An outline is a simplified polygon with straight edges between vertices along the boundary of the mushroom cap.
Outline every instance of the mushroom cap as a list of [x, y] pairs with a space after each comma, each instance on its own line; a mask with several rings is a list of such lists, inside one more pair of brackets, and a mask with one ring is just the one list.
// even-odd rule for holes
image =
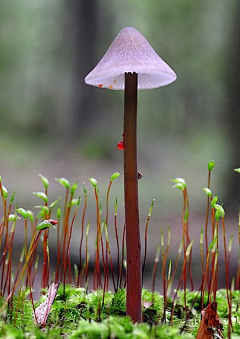
[[93, 70], [86, 76], [85, 80], [86, 84], [114, 90], [124, 90], [125, 77], [125, 73], [138, 73], [138, 88], [139, 90], [156, 88], [167, 85], [175, 81], [177, 77], [174, 71], [161, 59], [141, 33], [133, 27], [127, 27], [121, 30], [103, 57]]

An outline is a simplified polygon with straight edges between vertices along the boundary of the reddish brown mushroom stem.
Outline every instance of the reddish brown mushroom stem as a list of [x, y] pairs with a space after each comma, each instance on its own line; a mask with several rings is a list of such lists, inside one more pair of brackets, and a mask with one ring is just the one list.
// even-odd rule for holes
[[141, 303], [141, 248], [140, 237], [139, 218], [138, 195], [138, 182], [137, 159], [137, 87], [138, 77], [136, 73], [125, 73], [125, 87], [124, 110], [124, 179], [125, 201], [126, 242], [127, 258], [127, 295], [126, 304], [127, 314], [131, 317], [134, 322], [142, 322]]

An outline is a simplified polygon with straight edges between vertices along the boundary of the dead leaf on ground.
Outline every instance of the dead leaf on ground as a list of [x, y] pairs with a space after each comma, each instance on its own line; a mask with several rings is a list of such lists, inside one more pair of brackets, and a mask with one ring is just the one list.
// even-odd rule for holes
[[52, 283], [48, 290], [46, 298], [35, 310], [35, 314], [37, 323], [42, 326], [44, 326], [46, 322], [48, 316], [50, 312], [51, 308], [56, 296], [58, 290], [59, 284]]
[[218, 338], [223, 338], [222, 332], [222, 324], [219, 317], [217, 313], [217, 303], [215, 302], [210, 303], [206, 308], [201, 311], [202, 318], [199, 329], [197, 334], [197, 338], [195, 339], [212, 339], [217, 337], [218, 335]]

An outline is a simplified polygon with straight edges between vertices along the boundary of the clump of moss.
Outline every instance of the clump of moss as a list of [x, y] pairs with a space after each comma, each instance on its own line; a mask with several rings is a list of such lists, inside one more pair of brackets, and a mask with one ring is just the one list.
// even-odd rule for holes
[[[119, 289], [116, 293], [108, 291], [105, 293], [101, 290], [94, 291], [87, 293], [84, 288], [78, 288], [71, 285], [65, 285], [65, 298], [62, 284], [59, 289], [46, 323], [45, 327], [41, 329], [34, 321], [32, 305], [28, 299], [29, 293], [29, 289], [20, 292], [14, 296], [12, 309], [7, 309], [5, 320], [0, 321], [0, 336], [8, 338], [27, 338], [32, 337], [40, 339], [49, 338], [97, 338], [105, 339], [110, 338], [132, 338], [169, 339], [188, 338], [195, 338], [198, 330], [201, 318], [200, 309], [200, 299], [199, 292], [193, 292], [187, 291], [186, 296], [189, 315], [187, 319], [184, 307], [184, 291], [178, 291], [174, 312], [172, 318], [172, 307], [173, 300], [169, 296], [166, 313], [165, 323], [162, 323], [163, 307], [163, 296], [156, 292], [153, 294], [150, 290], [142, 289], [143, 313], [143, 324], [133, 324], [130, 318], [126, 316], [125, 289]], [[224, 330], [223, 333], [227, 334], [228, 318], [228, 308], [226, 294], [226, 290], [219, 290], [217, 293], [218, 313], [223, 325]], [[234, 332], [232, 338], [238, 338], [240, 334], [239, 315], [238, 307], [240, 291], [233, 291], [231, 295], [232, 305], [232, 320]], [[42, 295], [40, 300], [34, 304], [36, 308], [47, 297]]]
[[[116, 317], [110, 316], [110, 317], [99, 324], [99, 323], [93, 321], [90, 323], [85, 320], [79, 322], [78, 328], [69, 338], [73, 339], [80, 338], [87, 338], [96, 339], [100, 338], [104, 339], [111, 338], [125, 339], [129, 338], [155, 339], [153, 338], [170, 339], [178, 339], [183, 338], [179, 332], [179, 328], [175, 326], [170, 327], [166, 325], [159, 326], [157, 327], [153, 327], [148, 324], [144, 323], [140, 324], [132, 324], [130, 317]], [[190, 334], [186, 334], [184, 338], [195, 338]]]

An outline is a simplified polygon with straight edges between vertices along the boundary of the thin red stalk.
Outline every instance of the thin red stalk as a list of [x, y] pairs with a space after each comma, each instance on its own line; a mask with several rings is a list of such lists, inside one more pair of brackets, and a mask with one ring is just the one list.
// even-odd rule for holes
[[[216, 271], [215, 275], [214, 288], [213, 292], [214, 296], [214, 300], [216, 300], [216, 295], [218, 287], [219, 273], [218, 265], [218, 261], [217, 260], [216, 267], [215, 271]], [[218, 229], [219, 225], [217, 220], [216, 224], [216, 228], [215, 233], [217, 237], [217, 244], [216, 248], [218, 251]], [[215, 259], [215, 253], [213, 253], [212, 256], [212, 266], [214, 265]], [[212, 277], [211, 278], [212, 280]]]
[[61, 250], [60, 233], [60, 220], [57, 221], [59, 221], [59, 225], [57, 229], [57, 263], [56, 267], [55, 282], [56, 283], [58, 282], [59, 276], [60, 261], [61, 255]]
[[[11, 275], [12, 259], [12, 255], [13, 243], [15, 232], [15, 225], [16, 221], [14, 221], [14, 224], [11, 231], [12, 234], [11, 239], [9, 251], [9, 255], [8, 270], [8, 294], [10, 294], [11, 288]], [[7, 278], [6, 281], [7, 283]], [[4, 289], [5, 291], [5, 288]]]
[[[104, 306], [105, 296], [106, 290], [108, 290], [108, 273], [109, 275], [108, 269], [108, 265], [106, 269], [106, 267], [104, 267], [104, 279], [103, 288], [103, 292], [102, 307]], [[108, 255], [107, 246], [106, 244], [105, 253], [106, 251], [105, 255], [105, 259]]]
[[182, 221], [183, 235], [182, 233], [183, 239], [183, 249], [184, 253], [186, 252], [187, 242], [187, 234], [185, 218], [186, 210], [186, 199], [185, 188], [183, 191], [183, 204], [182, 217]]
[[207, 278], [206, 273], [207, 275], [206, 271], [207, 273], [209, 269], [209, 257], [210, 259], [209, 250], [208, 253], [206, 260], [205, 272], [204, 277], [202, 284], [202, 291], [201, 295], [202, 295], [201, 305], [201, 309], [203, 309], [204, 303], [205, 286], [205, 285]]
[[145, 227], [145, 235], [144, 252], [144, 256], [142, 268], [142, 285], [143, 283], [143, 279], [145, 267], [147, 254], [147, 236], [149, 223], [151, 216], [151, 214], [154, 202], [155, 202], [155, 199], [154, 199], [151, 204], [151, 206], [149, 210], [148, 216]]
[[[12, 203], [14, 199], [15, 193], [14, 193], [10, 201], [10, 202], [7, 214], [6, 212], [7, 208], [7, 200], [5, 199], [4, 198], [2, 193], [2, 197], [4, 200], [5, 204], [4, 209], [4, 213], [6, 220], [5, 219], [6, 225], [6, 234], [8, 238], [7, 240], [8, 254], [8, 258], [7, 271], [5, 279], [5, 282], [3, 290], [3, 294], [5, 293], [6, 287], [8, 283], [8, 291], [10, 291], [11, 287], [11, 277], [12, 257], [12, 253], [13, 241], [15, 232], [15, 228], [16, 220], [14, 220], [12, 228], [10, 233], [8, 237], [8, 225], [9, 215], [11, 211]], [[3, 272], [4, 274], [4, 270], [3, 268]]]
[[166, 287], [167, 293], [167, 295], [169, 295], [169, 291], [168, 288], [171, 281], [171, 271], [172, 263], [171, 258], [169, 261], [168, 270], [167, 285], [167, 289]]
[[3, 285], [5, 269], [6, 261], [6, 256], [9, 249], [9, 242], [8, 225], [8, 218], [6, 210], [7, 210], [7, 201], [3, 196], [2, 190], [0, 185], [0, 188], [3, 201], [4, 213], [4, 218], [5, 234], [5, 238], [4, 249], [2, 255], [0, 266], [2, 266], [1, 284], [0, 290], [3, 291]]
[[[101, 234], [100, 238], [102, 251], [102, 260], [104, 275], [104, 283], [107, 279], [106, 278], [107, 274], [106, 269], [105, 259], [104, 252], [104, 248], [102, 236], [102, 230], [100, 230]], [[103, 303], [104, 304], [105, 289], [104, 288]], [[106, 289], [106, 284], [105, 287]]]
[[[7, 203], [6, 199], [3, 194], [2, 185], [1, 180], [0, 182], [0, 190], [3, 206], [4, 217], [3, 222], [3, 231], [1, 233], [1, 239], [0, 243], [2, 243], [2, 237], [4, 230], [5, 227], [6, 229], [6, 236], [8, 232], [7, 233], [8, 221], [6, 209], [6, 201]], [[8, 238], [5, 238], [5, 242], [4, 247], [5, 249], [6, 243], [6, 239]]]
[[98, 197], [97, 190], [98, 189], [94, 188], [96, 204], [97, 225], [97, 240], [96, 249], [95, 260], [96, 278], [96, 286], [97, 290], [100, 286], [101, 284], [101, 279], [100, 264], [99, 260], [100, 256], [100, 235], [101, 231], [100, 220], [99, 205], [99, 201]]
[[79, 248], [79, 264], [78, 273], [77, 286], [81, 285], [83, 283], [81, 282], [80, 281], [80, 274], [82, 266], [82, 248], [84, 232], [84, 228], [85, 218], [87, 206], [87, 195], [85, 192], [84, 197], [84, 205], [82, 217], [81, 230], [81, 236]]
[[15, 190], [10, 201], [7, 215], [8, 217], [10, 215], [12, 207], [12, 203], [13, 203], [16, 191]]
[[[10, 234], [11, 232], [11, 238], [9, 246], [9, 253], [8, 251], [9, 257], [8, 262], [7, 275], [5, 283], [4, 290], [3, 294], [5, 294], [5, 290], [8, 282], [8, 294], [9, 294], [11, 290], [11, 286], [12, 262], [12, 254], [13, 242], [15, 231], [16, 219], [15, 221], [14, 219], [13, 224]], [[11, 212], [12, 205], [13, 199], [14, 201], [15, 191], [10, 201], [10, 202], [8, 210], [7, 217], [9, 220], [9, 216]]]
[[62, 259], [61, 276], [61, 281], [63, 278], [64, 271], [66, 264], [66, 248], [69, 235], [69, 229], [68, 225], [69, 221], [69, 215], [70, 213], [69, 208], [68, 206], [66, 215], [64, 216], [63, 229], [63, 234], [62, 251]]
[[86, 232], [86, 246], [85, 253], [86, 269], [86, 278], [85, 285], [88, 281], [88, 272], [89, 262], [88, 247], [88, 241], [89, 227], [90, 223], [88, 221]]
[[62, 253], [62, 259], [61, 276], [61, 280], [63, 279], [63, 275], [65, 264], [66, 257], [65, 257], [67, 236], [68, 236], [68, 223], [69, 211], [68, 202], [69, 192], [69, 188], [67, 188], [66, 191], [64, 207], [63, 226], [62, 230], [61, 239], [60, 241], [62, 245], [61, 251]]
[[[36, 247], [32, 254], [31, 258], [29, 259], [28, 268], [27, 267], [28, 272], [26, 286], [28, 283], [28, 276], [31, 276], [31, 272], [33, 264], [35, 261], [37, 249]], [[31, 226], [32, 230], [32, 239], [34, 238], [35, 230], [37, 226], [37, 220], [36, 218], [34, 223], [33, 221]], [[29, 284], [31, 284], [33, 287], [33, 282], [30, 281]]]
[[9, 276], [9, 253], [6, 259], [6, 264], [7, 268], [5, 280], [4, 285], [2, 291], [2, 293], [4, 296], [6, 288], [8, 282]]
[[200, 247], [201, 259], [201, 263], [202, 275], [203, 277], [204, 271], [204, 263], [203, 248], [203, 226], [202, 226], [200, 238]]
[[110, 191], [112, 184], [113, 181], [111, 180], [109, 183], [109, 184], [106, 197], [106, 224], [108, 227], [108, 223], [109, 207], [109, 197]]
[[157, 268], [159, 263], [160, 255], [160, 245], [158, 245], [156, 251], [154, 262], [152, 277], [152, 302], [154, 306], [154, 300], [155, 284]]
[[[183, 236], [182, 234], [183, 244], [183, 251], [184, 263], [186, 258], [187, 238], [187, 233], [185, 220], [186, 208], [186, 199], [185, 188], [183, 191], [183, 198], [184, 202], [183, 203], [182, 220]], [[183, 281], [183, 287], [184, 291], [186, 291], [187, 279], [187, 267], [185, 264], [184, 268]]]
[[105, 226], [106, 242], [109, 256], [111, 271], [112, 275], [113, 287], [115, 292], [117, 292], [117, 290], [115, 282], [114, 274], [113, 263], [111, 254], [110, 247], [108, 239], [108, 236], [107, 225]]
[[[27, 271], [28, 271], [27, 279], [26, 284], [27, 286], [30, 282], [31, 284], [31, 280], [29, 283], [28, 281], [28, 276], [31, 276], [31, 272], [33, 264], [34, 264], [37, 252], [37, 247], [36, 247], [32, 254], [30, 259], [29, 260]], [[32, 284], [33, 286], [33, 283]]]
[[231, 314], [231, 303], [229, 293], [230, 289], [229, 278], [229, 266], [227, 254], [226, 239], [225, 221], [225, 220], [223, 217], [222, 219], [223, 234], [224, 248], [225, 265], [226, 287], [227, 295], [228, 307], [229, 311], [228, 315], [230, 327], [232, 328], [232, 321], [230, 316]]
[[106, 278], [106, 264], [105, 259], [106, 261], [105, 256], [105, 254], [103, 240], [102, 235], [102, 231], [100, 228], [100, 239], [102, 254], [102, 261], [104, 273], [104, 278]]
[[64, 270], [63, 281], [63, 300], [65, 300], [65, 292], [66, 276], [66, 272], [67, 268], [68, 260], [70, 256], [70, 245], [72, 233], [73, 225], [78, 211], [79, 205], [80, 204], [78, 204], [75, 210], [71, 223], [70, 228], [70, 232], [67, 245], [67, 255], [66, 262]]
[[46, 281], [45, 283], [47, 287], [49, 287], [49, 283], [50, 271], [50, 266], [51, 268], [50, 262], [50, 258], [49, 247], [49, 243], [47, 238], [47, 248], [46, 246], [47, 254], [47, 268], [46, 277]]
[[[43, 261], [42, 280], [42, 288], [48, 287], [48, 276], [49, 258], [47, 244], [48, 241], [49, 229], [45, 229], [44, 231], [43, 242]], [[46, 188], [45, 188], [45, 194], [47, 197], [48, 193], [48, 189]], [[49, 217], [48, 213], [45, 213], [45, 219], [48, 219]], [[45, 201], [44, 206], [47, 207], [47, 201]]]
[[[95, 250], [95, 259], [94, 263], [93, 278], [93, 290], [96, 290], [97, 288], [96, 282], [97, 278], [97, 274], [96, 261], [96, 249]], [[96, 246], [94, 247], [96, 248]]]
[[212, 223], [211, 221], [212, 225], [212, 242], [214, 238], [215, 223], [215, 210], [213, 206], [211, 209], [211, 217]]
[[[190, 243], [189, 232], [189, 202], [187, 189], [185, 189], [186, 201], [186, 208], [187, 214], [186, 227], [187, 245], [187, 247]], [[192, 292], [194, 290], [194, 286], [192, 274], [191, 268], [192, 260], [192, 251], [190, 251], [189, 259], [188, 263], [188, 267], [190, 282]]]
[[[106, 252], [105, 256], [106, 264], [106, 275], [104, 281], [104, 289], [106, 285], [107, 290], [108, 288], [108, 282], [109, 272], [108, 255], [108, 243], [107, 245], [108, 240], [106, 237]], [[106, 198], [106, 222], [105, 220], [106, 227], [108, 227], [108, 223], [109, 207], [109, 197], [110, 191], [112, 184], [112, 182], [114, 181], [110, 180], [108, 187]]]
[[1, 249], [2, 242], [2, 238], [4, 231], [4, 225], [5, 227], [4, 222], [0, 224], [0, 247]]
[[204, 263], [203, 248], [203, 236], [204, 238], [203, 230], [203, 226], [202, 226], [200, 238], [200, 246], [201, 258], [201, 262], [202, 276], [202, 280], [200, 289], [201, 293], [201, 300], [203, 300], [203, 295], [204, 293], [203, 288], [203, 284], [205, 277]]
[[161, 243], [162, 259], [162, 278], [163, 290], [164, 304], [164, 308], [163, 312], [162, 321], [163, 323], [165, 320], [165, 305], [166, 299], [165, 301], [166, 295], [166, 285], [165, 268], [166, 261], [165, 258], [164, 241], [163, 231], [161, 229]]
[[105, 262], [106, 268], [106, 273], [104, 279], [104, 289], [107, 290], [108, 290], [109, 282], [109, 270], [108, 255], [108, 248], [107, 244], [108, 240], [106, 238], [105, 254], [105, 258], [106, 264]]
[[28, 274], [27, 272], [29, 284], [30, 295], [28, 296], [30, 296], [30, 300], [33, 308], [33, 311], [35, 322], [37, 318], [36, 316], [35, 307], [33, 299], [32, 287], [31, 283], [31, 279], [29, 275], [29, 273], [27, 270]]
[[100, 271], [99, 260], [97, 252], [97, 246], [95, 246], [95, 261], [94, 265], [93, 282], [93, 290], [97, 290], [97, 289], [101, 288], [101, 276], [100, 278], [100, 282], [99, 279]]
[[24, 222], [25, 236], [25, 259], [27, 256], [27, 218], [24, 218]]
[[[215, 209], [213, 206], [211, 209], [212, 231], [212, 242], [214, 239], [215, 235], [215, 231], [218, 237], [218, 224], [217, 222], [215, 226]], [[210, 282], [211, 284], [210, 279], [211, 281], [209, 274], [209, 269], [207, 270], [205, 270], [205, 272], [207, 284], [208, 292], [210, 289]], [[213, 267], [214, 259], [214, 258], [212, 258], [212, 265]], [[212, 201], [212, 198], [211, 199]]]
[[35, 263], [33, 276], [32, 279], [31, 285], [33, 286], [34, 284], [35, 279], [38, 267], [39, 260], [39, 256], [37, 256]]
[[[210, 198], [208, 194], [207, 196], [207, 201], [206, 212], [205, 229], [205, 239], [206, 251], [206, 255], [207, 257], [208, 249], [208, 226], [209, 210], [209, 206]], [[207, 188], [210, 189], [210, 182], [211, 176], [211, 172], [212, 171], [208, 170], [208, 184]]]
[[[165, 253], [163, 253], [163, 262], [162, 269], [163, 283], [163, 287], [164, 305], [164, 310], [162, 319], [163, 323], [165, 320], [167, 304], [167, 292], [166, 275], [166, 263], [169, 251], [171, 235], [170, 228], [168, 230], [168, 238], [167, 247]], [[164, 248], [163, 249], [164, 251]]]
[[[212, 200], [208, 194], [207, 196], [206, 214], [205, 225], [205, 239], [206, 253], [206, 257], [207, 259], [208, 249], [208, 229], [209, 211], [209, 206], [210, 200]], [[212, 209], [211, 210], [212, 229], [212, 242], [214, 238], [214, 230], [215, 220], [214, 215], [215, 217], [215, 212], [214, 208]], [[207, 188], [210, 189], [211, 174], [211, 170], [208, 170], [208, 181]], [[209, 271], [206, 272], [206, 276], [208, 288], [208, 291], [210, 287], [209, 272]]]
[[114, 216], [114, 222], [115, 234], [117, 246], [117, 289], [119, 286], [119, 275], [120, 271], [119, 273], [120, 265], [120, 255], [119, 240], [118, 236], [117, 221], [117, 214], [115, 211]]
[[185, 215], [187, 212], [187, 215], [186, 220], [184, 220], [186, 224], [186, 245], [188, 246], [190, 244], [189, 231], [189, 202], [187, 189], [185, 188], [184, 192], [185, 198]]
[[122, 254], [121, 258], [120, 273], [120, 279], [119, 286], [121, 289], [122, 285], [123, 271], [123, 269], [124, 256], [125, 240], [126, 226], [124, 222], [123, 234], [122, 239]]
[[214, 260], [214, 262], [213, 269], [211, 273], [211, 283], [209, 293], [209, 303], [211, 303], [211, 296], [213, 293], [213, 301], [216, 301], [216, 295], [215, 290], [216, 284], [215, 277], [217, 269], [218, 259], [218, 250], [216, 250], [216, 254], [215, 252], [213, 257], [212, 255], [212, 260]]
[[15, 284], [18, 278], [19, 273], [21, 268], [24, 257], [24, 248], [23, 246], [19, 259], [18, 266], [15, 278], [14, 283]]
[[[49, 287], [49, 283], [50, 267], [50, 262], [49, 247], [48, 243], [49, 231], [49, 227], [46, 231], [46, 253], [47, 263], [46, 268], [45, 283], [45, 287]], [[50, 217], [51, 211], [49, 211], [49, 214], [46, 214], [45, 217], [47, 219], [51, 218]], [[47, 197], [48, 195], [48, 188], [45, 188], [45, 193]], [[47, 207], [47, 202], [45, 202], [45, 206]]]
[[43, 248], [43, 262], [42, 279], [42, 288], [44, 288], [48, 286], [47, 275], [48, 277], [48, 259], [47, 246], [47, 242], [49, 231], [49, 229], [45, 229], [47, 230], [44, 230]]
[[[5, 244], [4, 250], [2, 254], [2, 269], [1, 282], [1, 286], [0, 290], [3, 291], [3, 285], [5, 273], [6, 257], [7, 253], [7, 249], [8, 245], [7, 246], [8, 240]], [[7, 238], [7, 235], [6, 236]]]

